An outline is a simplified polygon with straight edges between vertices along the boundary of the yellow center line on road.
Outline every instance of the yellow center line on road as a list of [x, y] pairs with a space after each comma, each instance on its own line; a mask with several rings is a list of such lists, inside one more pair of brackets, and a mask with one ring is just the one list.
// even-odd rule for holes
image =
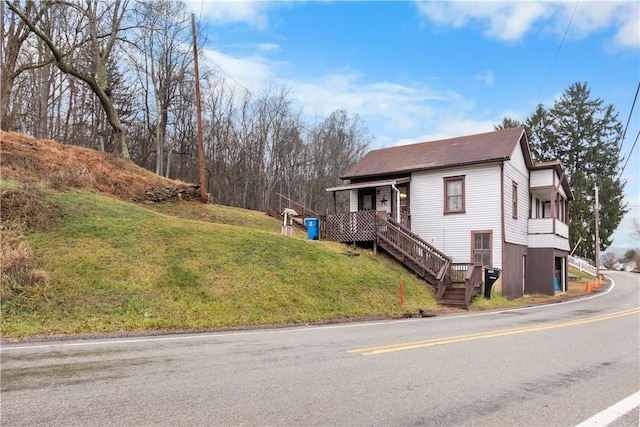
[[439, 338], [380, 346], [356, 349], [347, 351], [349, 353], [368, 355], [374, 355], [421, 348], [444, 344], [448, 344], [473, 340], [519, 334], [579, 325], [617, 318], [640, 313], [640, 307], [632, 309], [596, 316], [579, 319], [533, 326], [495, 331], [448, 337]]

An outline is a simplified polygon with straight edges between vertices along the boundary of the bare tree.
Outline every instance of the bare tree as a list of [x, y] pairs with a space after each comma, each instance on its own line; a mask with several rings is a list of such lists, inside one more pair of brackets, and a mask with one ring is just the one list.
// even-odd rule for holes
[[[31, 8], [37, 8], [34, 1], [27, 1], [24, 9], [20, 9], [19, 4], [4, 0], [8, 7], [13, 12], [46, 44], [54, 58], [59, 69], [64, 73], [79, 79], [87, 84], [98, 98], [112, 128], [114, 138], [119, 144], [121, 148], [121, 153], [124, 158], [129, 158], [129, 153], [121, 120], [112, 100], [112, 85], [108, 78], [107, 63], [114, 50], [127, 8], [128, 0], [87, 0], [83, 7], [80, 3], [68, 2], [59, 2], [55, 4], [64, 8], [66, 16], [76, 16], [81, 24], [76, 27], [76, 34], [80, 36], [80, 40], [74, 39], [72, 44], [64, 46], [56, 43], [47, 28], [41, 27], [35, 19], [26, 12]], [[81, 49], [89, 56], [82, 61], [73, 54]], [[49, 7], [48, 3], [39, 4], [40, 8]]]
[[[16, 123], [11, 114], [10, 107], [15, 79], [23, 72], [40, 67], [52, 61], [48, 58], [43, 58], [41, 62], [35, 61], [27, 55], [20, 55], [24, 45], [31, 33], [29, 26], [21, 19], [14, 14], [5, 9], [5, 3], [0, 3], [1, 13], [3, 17], [2, 24], [2, 43], [0, 47], [0, 83], [1, 87], [0, 106], [0, 128], [5, 131], [15, 127]], [[35, 23], [39, 23], [43, 13], [43, 9], [38, 9], [33, 2], [28, 2], [25, 6], [24, 13]], [[19, 0], [10, 1], [6, 0], [7, 5], [16, 7], [20, 4]]]
[[340, 175], [361, 158], [366, 152], [373, 138], [364, 124], [357, 115], [349, 116], [345, 110], [337, 110], [327, 117], [310, 134], [310, 172], [309, 181], [306, 187], [307, 191], [304, 199], [313, 210], [320, 211], [326, 210], [331, 202], [324, 188], [340, 183]]
[[[139, 47], [140, 55], [132, 61], [151, 83], [155, 116], [154, 122], [156, 147], [156, 161], [155, 170], [157, 174], [163, 175], [164, 161], [170, 110], [177, 94], [178, 87], [187, 75], [187, 70], [191, 62], [191, 57], [188, 44], [190, 38], [189, 29], [189, 20], [182, 3], [171, 0], [162, 0], [158, 1], [146, 1], [138, 3], [138, 13], [140, 17], [140, 30], [135, 45]], [[151, 113], [151, 106], [147, 103], [147, 112]]]
[[603, 254], [600, 258], [601, 263], [605, 268], [609, 269], [613, 269], [615, 265], [618, 261], [618, 256], [616, 252], [614, 251], [607, 251], [607, 252]]

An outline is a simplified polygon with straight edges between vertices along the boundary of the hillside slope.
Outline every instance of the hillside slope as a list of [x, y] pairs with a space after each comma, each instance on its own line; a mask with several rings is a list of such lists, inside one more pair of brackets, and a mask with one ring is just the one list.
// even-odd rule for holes
[[183, 188], [188, 191], [182, 193], [185, 199], [193, 199], [198, 197], [195, 185], [168, 179], [159, 176], [130, 162], [109, 154], [81, 147], [60, 144], [51, 140], [40, 140], [20, 134], [0, 131], [0, 150], [2, 154], [0, 173], [3, 179], [11, 178], [24, 183], [41, 183], [48, 187], [58, 190], [65, 190], [71, 188], [83, 188], [126, 201], [136, 201], [153, 200], [153, 190], [161, 190], [167, 188]]
[[[215, 328], [331, 321], [375, 317], [400, 317], [407, 311], [428, 310], [436, 307], [432, 290], [391, 259], [362, 250], [357, 257], [345, 256], [346, 246], [332, 242], [310, 241], [300, 232], [293, 238], [280, 236], [280, 223], [262, 213], [181, 199], [160, 203], [131, 203], [145, 200], [150, 189], [190, 185], [161, 178], [124, 160], [90, 150], [41, 141], [19, 135], [1, 133], [2, 246], [2, 338], [20, 338], [55, 334], [128, 333], [135, 331], [199, 330]], [[406, 307], [400, 308], [398, 291], [402, 275]]]

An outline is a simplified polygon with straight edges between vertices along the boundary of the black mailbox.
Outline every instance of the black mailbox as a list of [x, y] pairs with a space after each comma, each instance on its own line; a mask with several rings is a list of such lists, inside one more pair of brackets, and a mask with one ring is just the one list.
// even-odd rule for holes
[[493, 285], [497, 280], [500, 276], [501, 270], [497, 268], [485, 268], [484, 280], [485, 284], [484, 293], [484, 297], [489, 300], [491, 296], [491, 289]]

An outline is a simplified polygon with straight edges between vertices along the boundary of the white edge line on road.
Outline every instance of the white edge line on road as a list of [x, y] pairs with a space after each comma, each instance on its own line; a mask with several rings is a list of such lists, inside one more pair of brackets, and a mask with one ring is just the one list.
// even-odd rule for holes
[[[342, 328], [361, 327], [394, 324], [398, 322], [416, 322], [422, 320], [416, 317], [407, 319], [360, 323], [325, 325], [316, 325], [288, 327], [277, 329], [207, 333], [183, 334], [168, 336], [158, 336], [139, 338], [134, 338], [99, 340], [94, 341], [90, 339], [86, 341], [58, 342], [51, 344], [18, 345], [14, 346], [8, 343], [0, 347], [0, 353], [15, 350], [74, 347], [103, 345], [144, 343], [158, 341], [168, 341], [198, 339], [207, 339], [219, 337], [273, 333], [284, 333]], [[615, 282], [610, 277], [611, 285], [606, 291], [587, 297], [541, 305], [495, 311], [491, 311], [453, 316], [446, 316], [434, 319], [441, 320], [450, 318], [471, 317], [498, 314], [507, 312], [531, 310], [552, 306], [581, 302], [607, 294], [614, 288]]]
[[551, 303], [517, 308], [500, 310], [494, 311], [487, 311], [465, 315], [465, 317], [479, 316], [509, 312], [532, 310], [544, 308], [547, 308], [551, 306], [556, 306], [570, 304], [579, 302], [583, 302], [587, 300], [593, 299], [607, 294], [612, 291], [615, 286], [615, 282], [613, 279], [609, 278], [611, 282], [611, 286], [608, 287], [606, 291], [593, 294], [589, 296], [576, 298], [574, 299]]
[[605, 426], [611, 423], [640, 405], [640, 390], [634, 394], [618, 402], [601, 412], [577, 425], [576, 427], [590, 427]]

